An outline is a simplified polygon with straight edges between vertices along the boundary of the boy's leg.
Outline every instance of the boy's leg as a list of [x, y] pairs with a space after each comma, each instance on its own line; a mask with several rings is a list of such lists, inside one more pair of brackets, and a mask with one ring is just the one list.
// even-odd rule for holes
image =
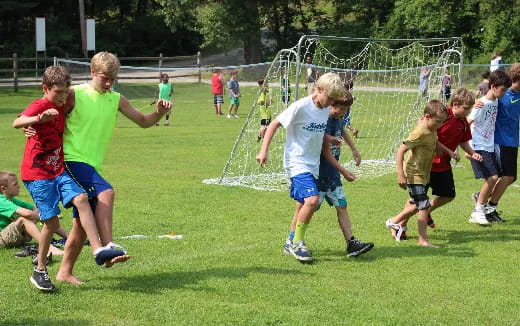
[[81, 281], [73, 274], [73, 269], [76, 261], [84, 245], [84, 242], [86, 238], [86, 235], [84, 231], [78, 218], [74, 218], [72, 222], [72, 227], [65, 245], [64, 252], [64, 256], [61, 263], [60, 267], [56, 276], [56, 280], [60, 282], [65, 282], [78, 285], [85, 283]]
[[424, 209], [419, 210], [418, 217], [418, 223], [419, 243], [418, 241], [419, 246], [422, 246], [434, 248], [438, 248], [440, 247], [432, 244], [428, 241], [427, 232], [427, 224], [429, 211], [428, 208], [426, 208]]
[[88, 201], [86, 194], [82, 193], [73, 198], [72, 202], [78, 211], [81, 224], [90, 242], [93, 252], [95, 252], [101, 247], [101, 243], [99, 238], [99, 234], [95, 219]]
[[234, 111], [234, 115], [236, 116], [238, 111], [239, 105], [240, 104], [235, 104]]
[[113, 209], [115, 197], [115, 193], [113, 189], [107, 189], [97, 195], [97, 203], [95, 211], [95, 217], [101, 240], [102, 245], [106, 245], [113, 241], [112, 233], [113, 221]]
[[41, 271], [46, 269], [47, 259], [48, 254], [50, 245], [54, 232], [58, 229], [59, 225], [59, 220], [57, 216], [44, 220], [43, 223], [42, 231], [40, 232], [38, 254], [38, 260], [37, 269]]
[[[39, 242], [39, 241], [41, 234], [35, 223], [28, 219], [21, 217], [16, 221], [18, 221], [19, 220], [25, 230], [26, 233], [28, 234], [34, 239]], [[58, 255], [61, 256], [64, 254], [63, 251], [57, 248], [51, 244], [49, 247], [49, 251], [54, 255]], [[60, 229], [61, 227], [57, 228]]]
[[336, 206], [336, 209], [338, 218], [338, 222], [342, 231], [347, 244], [346, 253], [347, 257], [356, 257], [371, 250], [374, 246], [374, 244], [370, 242], [364, 243], [355, 238], [352, 234], [350, 219], [349, 218], [347, 206], [342, 206], [340, 207]]
[[351, 240], [352, 236], [351, 226], [348, 214], [347, 207], [348, 206], [344, 206], [340, 207], [336, 206], [336, 210], [338, 219], [338, 223], [343, 234], [346, 242], [348, 243], [349, 240]]

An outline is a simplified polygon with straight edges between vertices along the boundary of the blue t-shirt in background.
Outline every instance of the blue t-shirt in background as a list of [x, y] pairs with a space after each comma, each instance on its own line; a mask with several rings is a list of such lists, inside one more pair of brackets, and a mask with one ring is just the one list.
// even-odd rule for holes
[[[230, 80], [228, 83], [228, 89], [232, 89], [234, 93], [238, 95], [239, 91], [239, 84], [237, 80]], [[233, 95], [230, 91], [229, 94], [229, 98], [233, 98]]]
[[515, 92], [509, 88], [503, 97], [498, 100], [498, 110], [495, 124], [494, 141], [496, 143], [504, 146], [517, 147], [519, 146], [519, 132], [520, 110], [520, 92]]

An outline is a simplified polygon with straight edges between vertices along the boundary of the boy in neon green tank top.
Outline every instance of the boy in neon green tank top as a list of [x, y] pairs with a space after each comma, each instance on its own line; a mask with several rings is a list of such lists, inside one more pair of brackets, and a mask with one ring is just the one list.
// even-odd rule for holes
[[[171, 101], [171, 97], [173, 94], [173, 85], [169, 82], [169, 78], [168, 74], [164, 73], [161, 76], [162, 82], [158, 84], [154, 97], [154, 99], [151, 104], [152, 104], [156, 103], [157, 99], [161, 99], [169, 101]], [[164, 124], [165, 126], [169, 126], [170, 125], [169, 118], [171, 113], [170, 109], [166, 114], [166, 116]], [[157, 123], [156, 126], [159, 126], [159, 123]]]
[[[155, 125], [172, 107], [172, 102], [161, 99], [157, 102], [156, 111], [148, 114], [144, 114], [132, 107], [126, 97], [114, 91], [112, 86], [118, 74], [120, 65], [119, 59], [113, 54], [108, 52], [99, 52], [91, 59], [91, 79], [90, 83], [74, 86], [70, 92], [66, 102], [66, 108], [69, 113], [66, 121], [64, 135], [64, 153], [66, 169], [69, 173], [87, 192], [92, 209], [94, 213], [102, 245], [114, 248], [121, 247], [112, 242], [112, 226], [114, 199], [114, 191], [111, 185], [101, 176], [103, 160], [105, 156], [108, 144], [114, 131], [116, 115], [119, 112], [142, 128], [147, 128]], [[73, 273], [73, 267], [84, 245], [85, 233], [80, 223], [74, 219], [65, 250], [63, 260], [56, 277], [56, 281], [77, 284], [83, 284]], [[129, 259], [127, 255], [117, 257], [106, 263], [104, 267], [110, 267], [115, 263], [123, 262]], [[33, 131], [25, 134], [29, 136], [35, 135]]]

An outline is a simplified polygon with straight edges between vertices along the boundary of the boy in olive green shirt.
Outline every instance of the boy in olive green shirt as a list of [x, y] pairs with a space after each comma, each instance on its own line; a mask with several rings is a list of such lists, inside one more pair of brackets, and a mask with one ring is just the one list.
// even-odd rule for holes
[[[398, 182], [399, 186], [404, 189], [408, 189], [409, 194], [419, 211], [418, 218], [419, 245], [427, 247], [439, 248], [428, 241], [426, 229], [427, 225], [430, 202], [427, 193], [427, 186], [428, 185], [432, 162], [437, 144], [437, 130], [447, 118], [447, 112], [445, 106], [439, 100], [430, 100], [425, 108], [423, 116], [417, 125], [400, 147], [397, 152], [396, 163]], [[399, 241], [401, 235], [404, 230], [399, 224], [401, 221], [394, 218], [386, 221], [386, 226], [396, 232], [395, 238]], [[403, 165], [405, 153], [410, 150], [411, 152]]]

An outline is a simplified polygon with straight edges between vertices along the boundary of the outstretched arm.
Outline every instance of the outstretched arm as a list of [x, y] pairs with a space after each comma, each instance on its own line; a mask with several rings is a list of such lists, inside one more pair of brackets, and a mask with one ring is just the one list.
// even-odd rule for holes
[[483, 159], [481, 155], [474, 151], [469, 141], [466, 141], [462, 143], [461, 142], [460, 146], [471, 158], [478, 161], [482, 161]]
[[56, 109], [52, 108], [48, 109], [41, 113], [36, 116], [30, 116], [20, 115], [13, 123], [13, 127], [18, 129], [19, 128], [27, 127], [33, 125], [33, 124], [44, 123], [53, 119], [57, 116], [59, 115], [59, 113]]
[[441, 143], [437, 141], [436, 146], [436, 151], [437, 155], [439, 155], [443, 152], [446, 152], [451, 158], [455, 159], [456, 163], [460, 161], [460, 155], [455, 151], [453, 151], [451, 150]]
[[162, 117], [172, 106], [172, 102], [161, 99], [157, 101], [156, 110], [153, 112], [148, 114], [144, 114], [132, 107], [128, 100], [121, 94], [119, 105], [119, 111], [129, 119], [138, 125], [143, 128], [147, 128], [155, 125]]
[[256, 157], [257, 162], [261, 165], [259, 166], [263, 166], [267, 163], [268, 157], [268, 149], [271, 142], [277, 130], [281, 125], [281, 123], [276, 119], [274, 119], [269, 125], [267, 129], [266, 130], [262, 144], [259, 152]]

